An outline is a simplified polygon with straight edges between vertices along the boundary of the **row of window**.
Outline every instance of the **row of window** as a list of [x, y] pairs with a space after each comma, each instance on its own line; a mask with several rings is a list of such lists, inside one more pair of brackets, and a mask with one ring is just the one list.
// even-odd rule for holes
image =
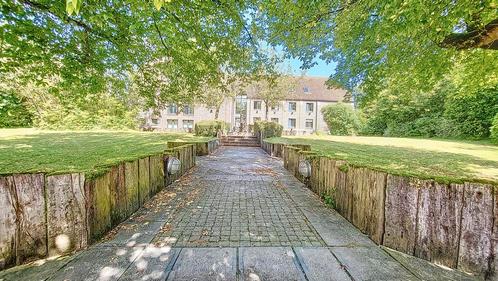
[[[312, 119], [306, 119], [305, 122], [305, 128], [308, 129], [314, 129], [314, 120]], [[290, 129], [295, 129], [296, 127], [296, 119], [294, 118], [289, 118], [287, 128]], [[279, 118], [271, 118], [271, 122], [279, 123]], [[258, 121], [262, 121], [260, 117], [254, 117], [253, 120], [254, 123]]]
[[[167, 113], [170, 114], [178, 114], [179, 110], [177, 105], [173, 104], [172, 104], [167, 107]], [[186, 105], [188, 106], [183, 106], [183, 108], [182, 112], [186, 115], [192, 115], [194, 114], [194, 110], [193, 107]]]
[[[176, 119], [167, 119], [167, 128], [170, 129], [178, 129], [178, 120]], [[192, 129], [194, 124], [194, 120], [182, 120], [182, 128], [185, 129]], [[312, 119], [306, 119], [305, 122], [305, 128], [308, 129], [313, 129], [314, 127], [314, 120]], [[294, 118], [289, 118], [288, 120], [288, 124], [287, 128], [292, 129], [296, 128], [296, 119]], [[157, 118], [153, 118], [151, 119], [152, 125], [157, 125], [159, 124], [159, 120]], [[253, 117], [253, 122], [261, 121], [261, 117]], [[279, 123], [279, 118], [271, 118], [271, 122]]]
[[[167, 119], [167, 128], [170, 129], [178, 129], [178, 120], [176, 119]], [[192, 129], [194, 124], [194, 120], [183, 120], [182, 123], [182, 128], [185, 129]], [[157, 118], [153, 118], [151, 119], [152, 125], [157, 125], [159, 124], [159, 120]]]
[[[295, 112], [297, 108], [297, 103], [295, 102], [288, 102], [288, 111], [291, 112]], [[261, 110], [262, 106], [262, 101], [253, 101], [253, 109], [256, 110]], [[314, 103], [306, 103], [305, 108], [307, 113], [313, 112], [314, 110]], [[279, 106], [273, 106], [272, 105], [271, 110], [278, 110], [279, 108]]]

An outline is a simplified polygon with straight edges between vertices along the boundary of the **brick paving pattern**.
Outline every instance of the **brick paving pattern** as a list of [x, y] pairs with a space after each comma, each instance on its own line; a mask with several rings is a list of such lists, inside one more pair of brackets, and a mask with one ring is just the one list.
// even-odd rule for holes
[[167, 231], [160, 233], [152, 242], [159, 243], [163, 242], [172, 246], [195, 247], [218, 246], [320, 246], [325, 244], [311, 226], [304, 215], [297, 207], [284, 189], [275, 187], [277, 180], [271, 177], [259, 177], [259, 179], [233, 179], [222, 181], [216, 179], [200, 180], [200, 185], [206, 186], [200, 198], [173, 216], [166, 224]]

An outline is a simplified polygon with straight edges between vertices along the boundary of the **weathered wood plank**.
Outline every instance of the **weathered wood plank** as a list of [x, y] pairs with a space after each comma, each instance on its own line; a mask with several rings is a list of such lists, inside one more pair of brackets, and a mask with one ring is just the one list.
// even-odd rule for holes
[[18, 229], [17, 236], [16, 263], [20, 264], [31, 257], [36, 257], [41, 258], [47, 256], [47, 245], [45, 207], [44, 178], [44, 174], [15, 174], [13, 178], [17, 196], [17, 225]]
[[491, 249], [491, 253], [492, 257], [494, 257], [490, 265], [489, 271], [490, 275], [490, 279], [495, 281], [498, 280], [498, 186], [496, 185], [494, 186], [493, 187], [493, 194], [494, 198], [493, 213], [494, 217], [493, 222], [493, 226], [491, 244], [492, 242]]
[[139, 196], [139, 177], [138, 172], [139, 174], [138, 160], [131, 162], [125, 162], [125, 181], [127, 208], [127, 215], [129, 216], [138, 209], [140, 205]]
[[490, 185], [465, 183], [462, 213], [461, 232], [458, 261], [458, 269], [463, 271], [483, 276], [489, 271], [488, 265], [491, 259], [491, 243], [493, 223], [493, 187]]
[[0, 178], [0, 249], [0, 270], [14, 264], [15, 264], [16, 248], [16, 234], [17, 230], [16, 219], [16, 198], [14, 182], [12, 176], [5, 176]]
[[75, 174], [67, 174], [48, 176], [46, 178], [47, 210], [48, 249], [50, 255], [60, 254], [74, 250], [82, 249], [88, 245], [87, 218], [86, 203], [84, 185], [84, 174], [73, 173]]
[[355, 178], [356, 177], [353, 195], [353, 211], [352, 209], [353, 224], [363, 232], [369, 235], [372, 240], [378, 244], [382, 244], [382, 238], [384, 231], [385, 191], [387, 175], [384, 173], [362, 168], [356, 168]]
[[128, 212], [127, 201], [127, 192], [125, 182], [125, 164], [120, 164], [111, 168], [110, 172], [110, 184], [111, 216], [111, 221], [112, 225], [116, 225], [122, 222], [129, 216]]
[[90, 237], [92, 241], [95, 241], [102, 237], [109, 229], [110, 231], [112, 225], [111, 220], [111, 208], [110, 187], [111, 181], [110, 172], [108, 172], [103, 175], [95, 179], [85, 182], [85, 188], [90, 205], [88, 210], [90, 233]]
[[414, 179], [398, 176], [388, 175], [387, 179], [386, 192], [385, 215], [385, 231], [383, 241], [384, 245], [393, 249], [409, 254], [413, 255], [416, 237], [416, 220], [418, 201], [418, 195], [420, 182]]
[[151, 192], [151, 196], [162, 190], [162, 189], [164, 185], [164, 169], [163, 158], [162, 154], [158, 155], [150, 156], [150, 176]]
[[141, 207], [150, 197], [150, 172], [149, 157], [138, 159], [139, 167], [139, 203]]
[[347, 185], [346, 181], [347, 177], [347, 173], [341, 170], [340, 167], [346, 163], [343, 161], [337, 161], [333, 172], [337, 173], [336, 174], [336, 190], [335, 194], [336, 204], [336, 210], [345, 218], [351, 215], [350, 193], [348, 193]]
[[462, 210], [464, 186], [460, 184], [451, 184], [431, 183], [427, 182], [420, 190], [418, 206], [418, 215], [417, 240], [415, 248], [415, 256], [428, 260], [437, 264], [446, 266], [452, 268], [456, 268], [457, 264], [460, 232], [461, 210]]

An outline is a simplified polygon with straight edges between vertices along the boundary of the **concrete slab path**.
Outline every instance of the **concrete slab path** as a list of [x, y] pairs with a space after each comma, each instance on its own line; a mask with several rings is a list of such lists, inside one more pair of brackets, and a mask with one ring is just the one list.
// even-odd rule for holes
[[474, 280], [469, 276], [455, 271], [443, 269], [419, 259], [376, 246], [373, 242], [332, 209], [323, 204], [318, 197], [284, 169], [280, 160], [267, 156], [260, 148], [221, 147], [215, 154], [198, 158], [198, 165], [181, 179], [162, 191], [129, 219], [114, 230], [102, 241], [74, 255], [35, 263], [0, 272], [0, 280], [345, 280]]

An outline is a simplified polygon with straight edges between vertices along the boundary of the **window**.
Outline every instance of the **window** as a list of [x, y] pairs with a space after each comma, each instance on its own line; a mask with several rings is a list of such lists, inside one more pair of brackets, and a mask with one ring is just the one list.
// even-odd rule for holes
[[158, 125], [159, 124], [159, 120], [156, 118], [152, 118], [151, 121], [152, 125]]
[[276, 105], [271, 106], [271, 110], [274, 111], [280, 110], [279, 109], [279, 105], [278, 104]]
[[306, 119], [305, 122], [305, 128], [308, 129], [313, 129], [313, 119]]
[[309, 93], [310, 93], [309, 89], [306, 85], [304, 88], [303, 86], [303, 92], [308, 94]]
[[192, 120], [183, 120], [182, 123], [183, 129], [192, 129], [193, 127], [194, 121]]
[[170, 105], [168, 107], [168, 114], [177, 114], [177, 106], [174, 104]]
[[194, 110], [193, 107], [186, 105], [188, 106], [184, 106], [183, 113], [186, 115], [192, 115], [194, 114]]
[[260, 101], [255, 101], [253, 102], [254, 108], [254, 110], [261, 110], [261, 106], [262, 102]]
[[291, 113], [292, 112], [296, 111], [297, 105], [296, 107], [296, 102], [289, 102], [288, 105], [288, 109]]
[[277, 118], [271, 118], [271, 122], [278, 123], [279, 123], [279, 119]]
[[306, 103], [306, 112], [309, 113], [314, 111], [314, 104], [312, 103]]
[[288, 121], [288, 128], [291, 129], [296, 128], [296, 119], [294, 118], [289, 118]]
[[261, 119], [260, 117], [254, 117], [253, 119], [253, 123], [255, 123], [262, 120]]
[[170, 129], [177, 129], [178, 127], [178, 120], [174, 119], [167, 119], [167, 128]]

